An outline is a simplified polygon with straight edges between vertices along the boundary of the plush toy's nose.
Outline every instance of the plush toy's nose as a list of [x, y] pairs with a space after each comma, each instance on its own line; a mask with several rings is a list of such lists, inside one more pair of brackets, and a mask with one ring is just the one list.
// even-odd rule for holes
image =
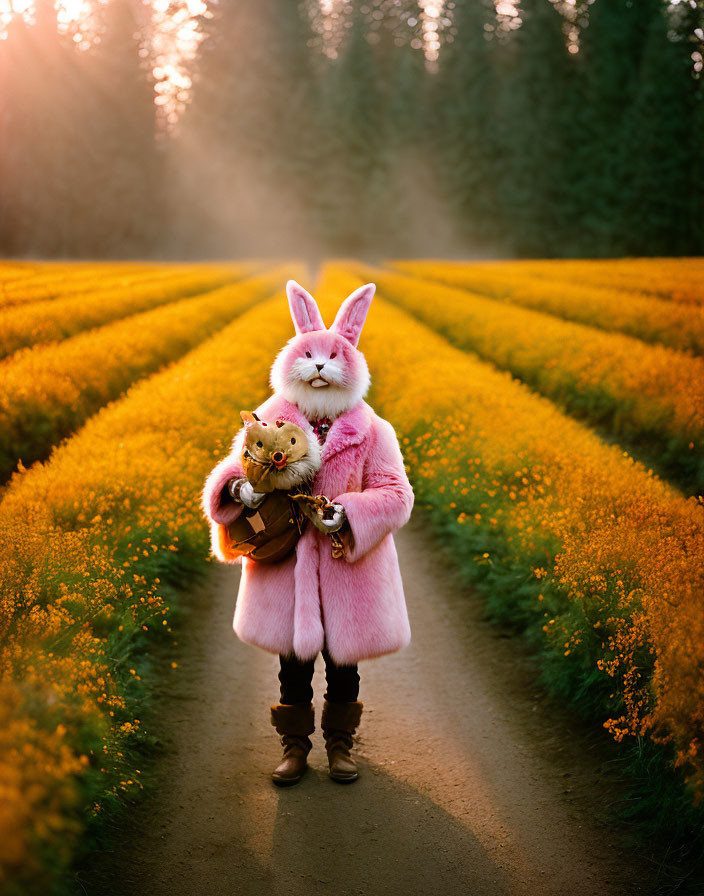
[[286, 465], [287, 459], [284, 453], [280, 451], [277, 451], [272, 454], [272, 460], [275, 466], [281, 468]]

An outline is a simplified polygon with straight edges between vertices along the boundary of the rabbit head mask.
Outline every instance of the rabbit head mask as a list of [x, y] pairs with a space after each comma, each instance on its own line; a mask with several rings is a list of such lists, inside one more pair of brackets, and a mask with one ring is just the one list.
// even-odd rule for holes
[[326, 417], [333, 419], [357, 404], [367, 393], [370, 383], [370, 375], [364, 355], [357, 348], [360, 335], [376, 287], [372, 282], [361, 286], [349, 295], [342, 304], [331, 327], [326, 329], [314, 297], [295, 281], [289, 280], [285, 288], [296, 333], [278, 354], [271, 369], [270, 383], [273, 390], [295, 405], [310, 419]]

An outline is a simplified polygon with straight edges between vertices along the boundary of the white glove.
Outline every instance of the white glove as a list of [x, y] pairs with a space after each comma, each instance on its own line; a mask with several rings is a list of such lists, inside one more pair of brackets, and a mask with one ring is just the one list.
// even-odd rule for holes
[[334, 515], [329, 519], [319, 519], [320, 526], [318, 528], [322, 531], [328, 533], [336, 532], [342, 528], [346, 520], [346, 514], [343, 505], [339, 504], [334, 504]]
[[257, 508], [263, 501], [267, 497], [267, 493], [256, 492], [250, 482], [246, 479], [238, 481], [237, 499], [246, 506], [252, 509]]

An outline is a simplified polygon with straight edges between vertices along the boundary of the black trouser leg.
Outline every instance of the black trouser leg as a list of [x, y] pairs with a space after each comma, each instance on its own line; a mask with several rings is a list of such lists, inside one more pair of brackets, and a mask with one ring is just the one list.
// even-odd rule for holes
[[336, 665], [329, 656], [327, 649], [323, 648], [322, 652], [325, 661], [327, 689], [323, 697], [331, 702], [353, 702], [358, 699], [360, 679], [357, 664], [343, 665]]
[[280, 663], [279, 679], [280, 683], [280, 703], [285, 704], [308, 703], [312, 702], [313, 696], [312, 678], [314, 671], [314, 659], [304, 662], [294, 655], [287, 656], [279, 655]]
[[[309, 703], [313, 700], [312, 680], [314, 672], [314, 659], [302, 661], [294, 655], [279, 655], [280, 667], [279, 676], [281, 697], [280, 702], [284, 704]], [[323, 697], [332, 702], [352, 702], [358, 699], [360, 680], [357, 664], [336, 665], [328, 654], [327, 649], [323, 648], [322, 654], [325, 662], [326, 678], [326, 691]]]

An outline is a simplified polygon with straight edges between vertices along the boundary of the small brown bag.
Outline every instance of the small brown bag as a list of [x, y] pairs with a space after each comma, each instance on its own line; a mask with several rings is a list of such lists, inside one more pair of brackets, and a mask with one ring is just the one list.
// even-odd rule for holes
[[[236, 520], [228, 526], [219, 526], [220, 549], [224, 555], [231, 559], [244, 556], [261, 563], [276, 563], [286, 558], [294, 549], [308, 521], [296, 502], [292, 500], [288, 492], [281, 490], [275, 490], [268, 494], [258, 508], [252, 509], [245, 506]], [[295, 494], [301, 493], [303, 489], [296, 487]]]

